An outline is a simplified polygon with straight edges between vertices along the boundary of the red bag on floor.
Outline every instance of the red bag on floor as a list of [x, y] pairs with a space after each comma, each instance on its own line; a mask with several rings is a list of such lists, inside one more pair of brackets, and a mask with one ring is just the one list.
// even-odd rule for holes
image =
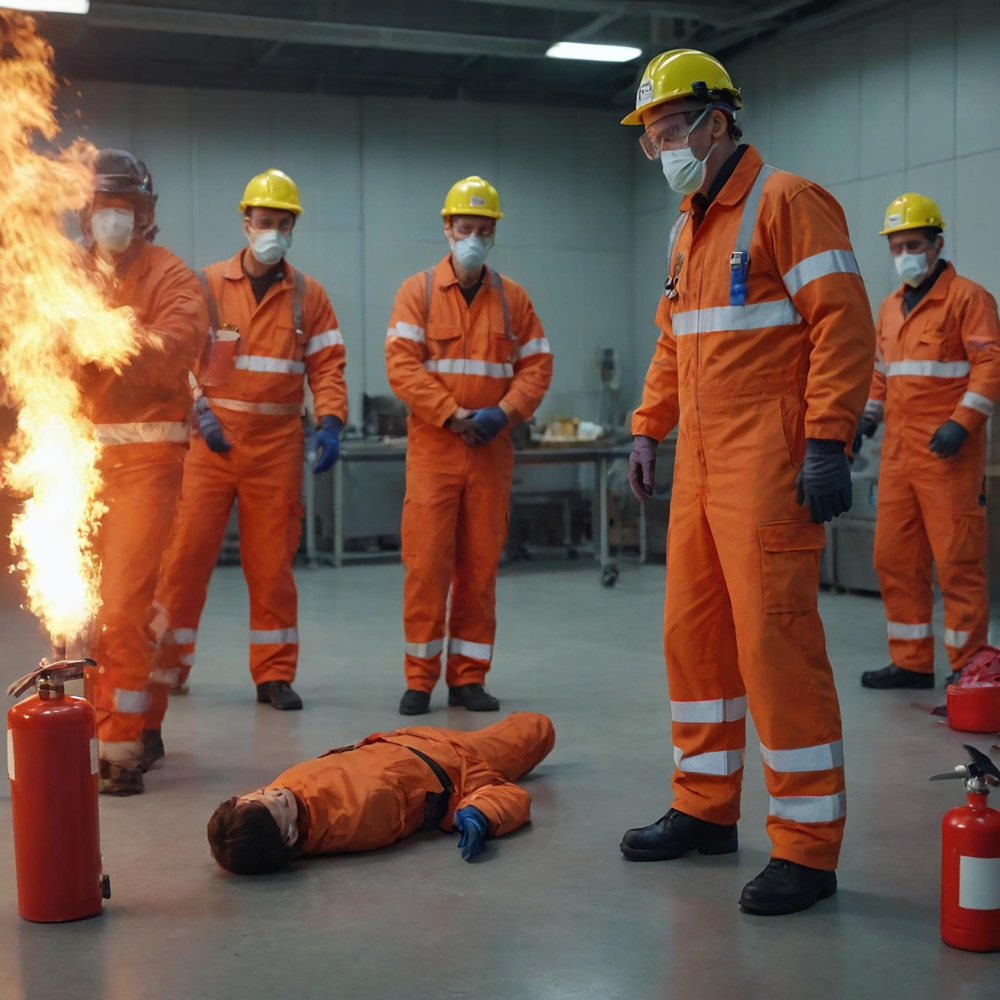
[[962, 688], [986, 685], [1000, 685], [1000, 650], [988, 645], [984, 645], [972, 655], [963, 669], [957, 685]]
[[957, 683], [947, 687], [947, 711], [949, 727], [964, 732], [989, 733], [1000, 731], [1000, 650], [990, 646], [982, 646], [967, 662]]

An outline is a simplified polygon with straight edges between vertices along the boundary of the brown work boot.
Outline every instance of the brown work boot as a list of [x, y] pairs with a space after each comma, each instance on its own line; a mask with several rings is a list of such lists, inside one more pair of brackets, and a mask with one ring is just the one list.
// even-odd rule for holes
[[151, 769], [154, 764], [165, 757], [165, 750], [160, 730], [144, 730], [142, 734], [142, 742], [143, 750], [140, 765], [142, 771], [146, 772]]
[[140, 766], [132, 766], [122, 763], [117, 763], [106, 760], [99, 760], [99, 778], [98, 789], [100, 794], [114, 795], [122, 797], [140, 794], [144, 791], [143, 773]]

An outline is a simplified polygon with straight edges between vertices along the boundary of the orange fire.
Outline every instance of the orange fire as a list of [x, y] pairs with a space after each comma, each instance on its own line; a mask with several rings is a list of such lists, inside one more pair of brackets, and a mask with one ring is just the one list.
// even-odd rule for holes
[[82, 414], [76, 375], [85, 363], [118, 370], [137, 350], [139, 334], [131, 310], [108, 307], [92, 273], [85, 268], [83, 250], [63, 233], [62, 214], [82, 210], [92, 198], [94, 147], [80, 139], [59, 155], [44, 155], [32, 147], [42, 139], [51, 143], [59, 133], [54, 108], [56, 82], [51, 67], [53, 53], [29, 16], [0, 10], [0, 376], [8, 405], [17, 411], [17, 430], [2, 470], [3, 484], [25, 499], [9, 537], [24, 579], [27, 603], [54, 641], [71, 642], [85, 634], [99, 606], [99, 570], [92, 543], [104, 507], [98, 502], [101, 480], [97, 465], [100, 451], [92, 426]]

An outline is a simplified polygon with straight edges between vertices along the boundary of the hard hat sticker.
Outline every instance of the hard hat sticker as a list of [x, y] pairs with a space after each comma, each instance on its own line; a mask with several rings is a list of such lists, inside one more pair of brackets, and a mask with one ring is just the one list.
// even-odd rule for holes
[[653, 96], [653, 85], [652, 80], [646, 80], [641, 83], [637, 93], [636, 104], [637, 108], [650, 102]]
[[900, 224], [902, 221], [902, 215], [899, 213], [892, 213], [886, 216], [884, 228], [886, 228]]
[[480, 196], [474, 195], [470, 195], [470, 207], [485, 207], [486, 204], [485, 199]]

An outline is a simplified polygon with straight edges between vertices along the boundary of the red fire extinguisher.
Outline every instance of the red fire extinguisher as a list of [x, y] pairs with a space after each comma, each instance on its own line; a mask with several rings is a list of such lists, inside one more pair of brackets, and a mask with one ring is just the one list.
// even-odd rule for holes
[[85, 666], [93, 666], [93, 660], [64, 661], [43, 664], [8, 687], [8, 695], [17, 697], [34, 687], [38, 692], [14, 705], [8, 712], [8, 772], [10, 780], [19, 915], [28, 920], [46, 922], [70, 921], [101, 913], [103, 899], [110, 897], [110, 881], [103, 873], [99, 842], [98, 801], [98, 755], [95, 709], [84, 699], [64, 694], [65, 681], [83, 676]]
[[1000, 771], [987, 755], [966, 744], [971, 763], [957, 766], [952, 772], [933, 776], [931, 780], [963, 778], [967, 794], [967, 805], [955, 808], [945, 814], [942, 824], [942, 870], [941, 937], [949, 946], [970, 951], [1000, 951], [1000, 812], [988, 807], [989, 786], [1000, 787]]

